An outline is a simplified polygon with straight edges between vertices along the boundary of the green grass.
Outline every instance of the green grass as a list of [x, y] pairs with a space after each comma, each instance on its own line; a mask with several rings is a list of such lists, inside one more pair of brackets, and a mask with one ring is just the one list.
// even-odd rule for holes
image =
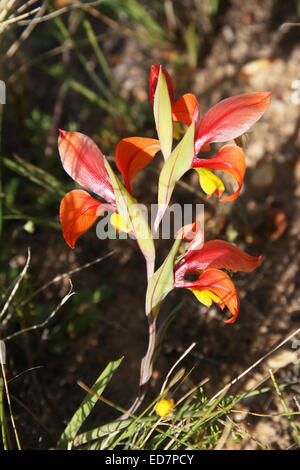
[[[265, 382], [271, 377], [275, 386], [263, 386], [261, 381], [251, 391], [234, 395], [229, 394], [227, 388], [216, 397], [211, 399], [205, 394], [205, 387], [200, 385], [194, 387], [177, 400], [174, 408], [171, 414], [163, 418], [156, 415], [154, 411], [155, 404], [164, 396], [173, 397], [179, 393], [181, 385], [186, 382], [187, 374], [179, 374], [179, 379], [171, 381], [153, 403], [146, 408], [142, 413], [129, 417], [124, 420], [117, 420], [91, 428], [85, 423], [92, 409], [98, 401], [98, 406], [110, 406], [121, 412], [126, 412], [102, 396], [104, 390], [103, 381], [107, 387], [120, 361], [116, 361], [108, 365], [94, 385], [90, 388], [83, 384], [78, 384], [89, 392], [69, 423], [57, 444], [58, 448], [110, 450], [118, 449], [127, 450], [217, 450], [230, 447], [234, 442], [241, 445], [250, 441], [257, 449], [270, 450], [269, 446], [261, 442], [249, 432], [246, 425], [235, 422], [235, 413], [239, 411], [239, 404], [249, 397], [275, 393], [281, 401], [283, 390], [290, 384], [284, 384], [280, 386], [275, 382], [273, 373], [265, 377]], [[299, 447], [299, 430], [295, 422], [299, 415], [300, 411], [290, 411], [285, 404], [283, 412], [264, 414], [264, 418], [271, 421], [275, 418], [286, 417], [291, 424], [294, 437], [293, 449]], [[248, 419], [257, 414], [249, 412]], [[84, 431], [84, 425], [89, 429]]]

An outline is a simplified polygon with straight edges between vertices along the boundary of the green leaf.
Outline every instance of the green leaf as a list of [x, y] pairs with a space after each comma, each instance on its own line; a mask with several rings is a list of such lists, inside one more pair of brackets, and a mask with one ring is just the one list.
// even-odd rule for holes
[[[89, 393], [84, 399], [79, 407], [71, 419], [69, 423], [62, 434], [57, 444], [57, 449], [66, 449], [69, 441], [73, 441], [82, 425], [89, 415], [92, 410], [98, 399], [95, 395]], [[111, 379], [114, 373], [118, 368], [123, 358], [121, 358], [118, 360], [110, 362], [91, 388], [96, 394], [101, 395], [107, 385]]]
[[155, 318], [158, 314], [160, 305], [162, 301], [173, 288], [174, 286], [174, 263], [175, 257], [178, 251], [182, 238], [177, 238], [174, 243], [168, 255], [165, 260], [161, 266], [153, 275], [148, 282], [148, 286], [146, 296], [146, 315], [150, 315], [151, 311]]
[[192, 123], [185, 135], [173, 151], [168, 159], [165, 163], [160, 174], [158, 186], [158, 201], [159, 207], [154, 226], [155, 231], [157, 230], [160, 222], [169, 203], [174, 188], [176, 183], [191, 167], [194, 154], [194, 136], [195, 130], [194, 123]]
[[153, 109], [157, 132], [159, 139], [162, 153], [164, 157], [165, 161], [167, 161], [172, 151], [173, 137], [172, 109], [169, 92], [166, 79], [164, 74], [160, 68], [160, 70], [157, 85], [155, 92], [154, 99]]
[[53, 176], [44, 170], [30, 163], [23, 159], [18, 155], [14, 154], [14, 160], [4, 157], [3, 160], [4, 165], [11, 170], [27, 178], [31, 181], [41, 186], [50, 192], [55, 193], [59, 197], [65, 194], [65, 189], [64, 185]]
[[132, 422], [132, 418], [124, 420], [111, 422], [95, 428], [83, 433], [78, 434], [74, 440], [73, 445], [76, 447], [81, 446], [95, 440], [97, 440], [103, 437], [121, 430], [128, 427]]

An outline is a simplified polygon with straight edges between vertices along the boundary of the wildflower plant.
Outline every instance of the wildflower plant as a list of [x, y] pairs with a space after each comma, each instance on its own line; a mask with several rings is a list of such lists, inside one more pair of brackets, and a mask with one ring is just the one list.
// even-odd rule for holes
[[[134, 412], [142, 401], [152, 372], [153, 360], [157, 349], [158, 339], [156, 324], [163, 300], [174, 289], [188, 289], [197, 300], [209, 308], [214, 302], [223, 310], [226, 306], [232, 316], [224, 321], [230, 323], [235, 321], [239, 312], [239, 301], [236, 289], [228, 272], [253, 270], [259, 265], [261, 258], [249, 255], [234, 245], [222, 240], [205, 240], [203, 224], [196, 219], [178, 230], [169, 252], [161, 266], [155, 266], [156, 251], [154, 238], [169, 204], [175, 185], [187, 171], [193, 169], [198, 173], [200, 186], [208, 198], [215, 194], [221, 201], [232, 201], [238, 197], [242, 187], [245, 171], [245, 155], [239, 143], [243, 135], [263, 114], [269, 105], [271, 92], [258, 92], [238, 95], [223, 100], [201, 116], [199, 104], [194, 94], [185, 94], [176, 101], [173, 82], [166, 69], [159, 64], [151, 66], [149, 85], [149, 97], [153, 112], [157, 135], [157, 139], [138, 137], [131, 137], [120, 140], [115, 151], [116, 165], [122, 177], [117, 176], [105, 157], [92, 139], [82, 133], [60, 130], [58, 146], [62, 164], [65, 170], [83, 189], [75, 189], [66, 194], [61, 202], [60, 217], [64, 239], [72, 249], [78, 238], [86, 232], [105, 211], [111, 211], [110, 222], [117, 231], [127, 233], [134, 237], [145, 259], [148, 284], [146, 293], [145, 312], [149, 326], [149, 340], [147, 352], [141, 363], [139, 394], [128, 413]], [[137, 174], [150, 163], [160, 151], [164, 160], [158, 181], [157, 204], [158, 208], [153, 228], [149, 227], [147, 217], [133, 195], [133, 181]], [[215, 173], [215, 169], [227, 173], [237, 182], [237, 191], [226, 197], [222, 197], [225, 190], [224, 182]], [[224, 144], [214, 157], [206, 158], [202, 155], [214, 143]], [[174, 145], [174, 133], [178, 138], [185, 126], [184, 136]], [[86, 190], [95, 194], [106, 201], [102, 202], [90, 195]], [[188, 280], [192, 273], [194, 280]], [[165, 409], [158, 414], [165, 415]]]

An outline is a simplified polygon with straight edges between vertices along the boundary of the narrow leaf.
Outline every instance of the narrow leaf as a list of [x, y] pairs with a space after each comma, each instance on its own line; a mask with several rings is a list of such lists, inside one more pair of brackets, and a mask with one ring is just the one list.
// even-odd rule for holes
[[20, 157], [14, 154], [15, 161], [10, 158], [3, 157], [3, 161], [4, 165], [11, 170], [21, 175], [50, 192], [55, 194], [58, 198], [65, 194], [65, 189], [62, 183], [61, 183], [49, 174], [43, 170], [27, 162]]
[[[80, 428], [89, 415], [92, 410], [98, 399], [95, 395], [89, 393], [84, 399], [79, 407], [71, 419], [69, 423], [62, 434], [57, 444], [57, 448], [62, 449], [67, 448], [68, 441], [72, 441], [76, 436]], [[118, 368], [123, 359], [122, 357], [118, 360], [110, 362], [91, 388], [96, 394], [101, 395], [112, 377], [114, 373]]]
[[129, 425], [133, 423], [131, 418], [126, 420], [119, 420], [105, 424], [90, 430], [86, 432], [81, 433], [77, 435], [73, 443], [75, 447], [78, 447], [89, 442], [97, 440], [103, 437], [116, 432], [120, 431], [125, 428], [129, 427]]
[[159, 208], [154, 227], [155, 231], [156, 231], [169, 202], [176, 183], [191, 167], [194, 155], [194, 132], [195, 126], [192, 122], [185, 135], [173, 151], [169, 158], [165, 163], [160, 174], [158, 189], [158, 200]]
[[132, 230], [136, 238], [141, 251], [146, 259], [148, 277], [152, 276], [154, 267], [155, 253], [155, 248], [150, 228], [142, 206], [137, 203], [136, 199], [133, 198], [119, 180], [106, 160], [105, 165], [109, 175], [116, 199], [116, 203], [119, 214], [123, 220], [123, 223], [128, 225]]
[[153, 275], [149, 281], [146, 296], [146, 315], [150, 315], [151, 311], [154, 316], [158, 316], [159, 307], [162, 301], [174, 287], [174, 261], [180, 245], [182, 238], [180, 237], [175, 240], [175, 241], [168, 255], [165, 260], [161, 266]]
[[153, 109], [157, 132], [159, 139], [162, 153], [166, 162], [169, 157], [172, 151], [173, 135], [172, 110], [170, 96], [166, 78], [161, 68], [160, 71], [157, 84], [154, 96], [154, 102]]

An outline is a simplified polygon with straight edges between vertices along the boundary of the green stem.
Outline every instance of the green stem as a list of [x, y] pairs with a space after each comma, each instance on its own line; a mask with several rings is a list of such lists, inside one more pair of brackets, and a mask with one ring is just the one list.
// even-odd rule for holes
[[2, 150], [1, 146], [2, 140], [2, 127], [3, 109], [3, 105], [0, 105], [0, 238], [2, 234], [3, 216], [3, 197], [2, 192], [3, 188], [2, 183]]
[[153, 355], [155, 350], [156, 342], [156, 319], [151, 312], [149, 316], [149, 339], [148, 348], [145, 356], [142, 361], [141, 367], [140, 378], [140, 388], [147, 384], [151, 377], [152, 373], [153, 359]]
[[96, 36], [90, 22], [86, 19], [82, 22], [86, 30], [88, 38], [92, 46], [97, 58], [100, 65], [105, 75], [111, 86], [114, 93], [118, 95], [119, 93], [118, 86], [116, 81], [113, 75], [106, 59], [100, 47]]
[[55, 22], [58, 28], [65, 39], [69, 40], [72, 45], [73, 49], [77, 56], [80, 62], [94, 83], [107, 99], [109, 101], [114, 102], [114, 98], [110, 91], [102, 81], [89, 63], [81, 52], [77, 47], [75, 42], [70, 33], [60, 18], [55, 18]]
[[145, 396], [150, 378], [151, 378], [152, 372], [154, 354], [156, 349], [156, 317], [151, 313], [148, 318], [149, 324], [149, 340], [147, 352], [142, 361], [141, 366], [140, 376], [139, 391], [138, 395], [136, 399], [130, 408], [126, 413], [121, 416], [121, 420], [127, 419], [130, 415], [134, 414], [141, 404]]

